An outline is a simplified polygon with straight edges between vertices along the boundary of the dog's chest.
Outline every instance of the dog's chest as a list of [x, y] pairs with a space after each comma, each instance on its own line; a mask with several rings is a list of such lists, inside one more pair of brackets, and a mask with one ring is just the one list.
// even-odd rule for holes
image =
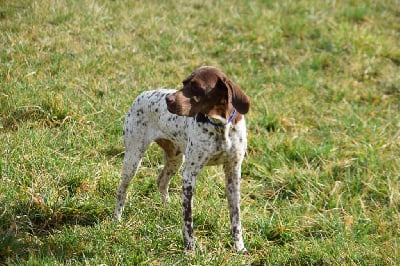
[[245, 133], [240, 127], [230, 125], [226, 127], [215, 127], [206, 123], [197, 123], [191, 129], [189, 126], [187, 136], [188, 136], [186, 153], [185, 156], [193, 157], [204, 155], [207, 159], [207, 165], [213, 165], [220, 164], [232, 158], [236, 158], [242, 154], [242, 152], [237, 152], [245, 150], [246, 146], [245, 138], [246, 138]]

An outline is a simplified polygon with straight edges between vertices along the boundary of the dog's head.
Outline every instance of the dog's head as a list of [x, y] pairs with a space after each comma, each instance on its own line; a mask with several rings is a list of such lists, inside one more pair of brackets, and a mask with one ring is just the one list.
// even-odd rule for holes
[[235, 108], [240, 114], [245, 114], [249, 111], [250, 103], [248, 98], [241, 89], [230, 80], [228, 79], [226, 75], [215, 67], [208, 66], [204, 66], [199, 68], [189, 75], [183, 82], [183, 88], [175, 93], [167, 95], [166, 100], [168, 109], [171, 113], [182, 116], [187, 116], [192, 117], [199, 113], [201, 113], [221, 121], [227, 121]]

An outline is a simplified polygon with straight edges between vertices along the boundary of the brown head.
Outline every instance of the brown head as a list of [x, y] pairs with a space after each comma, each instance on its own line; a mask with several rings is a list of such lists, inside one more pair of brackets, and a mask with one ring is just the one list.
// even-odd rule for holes
[[171, 113], [182, 116], [187, 116], [192, 117], [199, 113], [203, 114], [221, 121], [227, 121], [235, 108], [238, 113], [232, 123], [234, 123], [240, 120], [242, 115], [246, 114], [249, 110], [250, 102], [248, 98], [238, 86], [228, 79], [226, 75], [215, 67], [205, 66], [199, 68], [189, 75], [183, 82], [183, 88], [175, 93], [167, 95], [166, 100], [168, 109]]

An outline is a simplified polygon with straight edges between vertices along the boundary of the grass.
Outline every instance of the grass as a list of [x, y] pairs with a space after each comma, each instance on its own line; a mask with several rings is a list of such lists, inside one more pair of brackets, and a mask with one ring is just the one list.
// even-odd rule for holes
[[[23, 1], [0, 1], [0, 175], [0, 263], [12, 265], [98, 264], [223, 265], [398, 265], [400, 240], [400, 85], [399, 10], [397, 1], [203, 1]], [[251, 111], [247, 116], [249, 147], [243, 167], [242, 209], [245, 241], [251, 255], [241, 256], [232, 252], [222, 170], [219, 166], [205, 169], [198, 181], [194, 209], [197, 250], [192, 256], [184, 255], [181, 235], [180, 176], [176, 175], [171, 184], [171, 204], [166, 207], [162, 204], [154, 181], [163, 164], [161, 151], [153, 144], [147, 152], [137, 177], [131, 186], [129, 199], [122, 223], [114, 223], [111, 219], [124, 151], [121, 136], [124, 114], [137, 94], [145, 90], [161, 87], [179, 88], [184, 77], [200, 65], [214, 65], [226, 72], [252, 99]]]

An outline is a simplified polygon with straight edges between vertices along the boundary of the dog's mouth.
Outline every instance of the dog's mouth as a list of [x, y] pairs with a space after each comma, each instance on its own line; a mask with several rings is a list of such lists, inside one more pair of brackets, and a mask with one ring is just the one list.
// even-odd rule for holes
[[176, 109], [176, 107], [171, 104], [167, 104], [167, 109], [170, 113], [175, 114], [177, 114]]
[[174, 104], [168, 105], [167, 103], [167, 109], [170, 113], [180, 116], [194, 116], [189, 113], [190, 112], [186, 112], [178, 105]]

